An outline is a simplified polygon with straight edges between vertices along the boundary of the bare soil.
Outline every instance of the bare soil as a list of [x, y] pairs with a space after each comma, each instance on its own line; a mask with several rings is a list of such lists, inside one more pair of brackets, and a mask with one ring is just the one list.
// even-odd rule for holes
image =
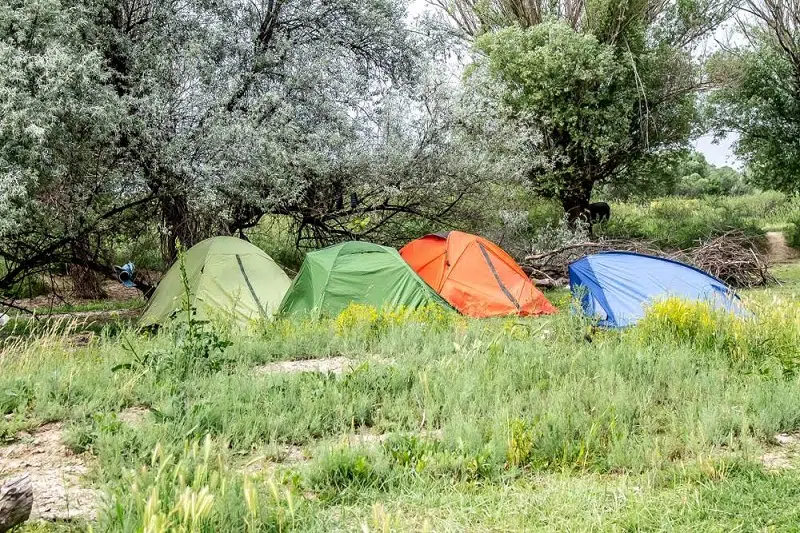
[[99, 497], [98, 491], [84, 486], [81, 479], [87, 472], [92, 460], [87, 454], [75, 455], [62, 443], [63, 429], [61, 423], [52, 423], [41, 427], [29, 434], [22, 434], [19, 440], [8, 446], [0, 447], [0, 477], [4, 478], [27, 472], [30, 475], [34, 498], [31, 520], [92, 520], [96, 516]]
[[[53, 288], [51, 293], [31, 298], [17, 299], [12, 303], [16, 306], [33, 311], [46, 312], [53, 308], [68, 305], [78, 306], [96, 301], [79, 298], [75, 296], [69, 278], [52, 278], [50, 283]], [[141, 292], [134, 288], [126, 288], [118, 282], [111, 280], [103, 281], [102, 287], [109, 301], [120, 301], [133, 300], [141, 297]], [[85, 313], [69, 313], [73, 316], [90, 316]], [[103, 313], [106, 311], [96, 311], [95, 313]]]
[[761, 462], [767, 470], [795, 469], [800, 461], [800, 434], [795, 433], [791, 434], [782, 433], [776, 435], [774, 439], [776, 446], [764, 453], [761, 457]]
[[271, 374], [294, 373], [306, 372], [329, 373], [339, 375], [352, 370], [356, 367], [356, 362], [348, 358], [341, 356], [336, 357], [293, 361], [284, 361], [263, 365], [256, 368], [256, 373], [261, 374]]
[[[85, 485], [83, 478], [93, 464], [94, 458], [88, 454], [76, 454], [63, 444], [63, 425], [59, 423], [48, 423], [32, 431], [19, 434], [17, 440], [6, 446], [0, 446], [0, 480], [27, 472], [30, 476], [34, 500], [30, 520], [62, 521], [91, 520], [96, 518], [101, 496], [100, 492]], [[140, 424], [147, 412], [146, 408], [134, 407], [122, 411], [119, 415], [120, 420], [131, 425]]]
[[788, 246], [785, 236], [783, 232], [776, 231], [772, 232], [767, 232], [766, 236], [768, 247], [768, 259], [770, 263], [782, 263], [789, 262], [799, 257], [800, 257], [800, 251]]

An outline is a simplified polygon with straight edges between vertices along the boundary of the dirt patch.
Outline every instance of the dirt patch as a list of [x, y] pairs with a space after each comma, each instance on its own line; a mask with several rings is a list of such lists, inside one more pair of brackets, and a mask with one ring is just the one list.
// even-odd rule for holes
[[134, 406], [122, 410], [118, 415], [118, 419], [132, 427], [137, 427], [143, 422], [145, 418], [150, 412], [149, 408], [142, 406]]
[[327, 358], [294, 361], [283, 361], [260, 366], [256, 368], [256, 373], [263, 374], [300, 373], [305, 372], [330, 373], [338, 375], [351, 371], [357, 366], [357, 362], [342, 356]]
[[84, 486], [80, 480], [88, 470], [91, 458], [84, 454], [78, 455], [71, 452], [62, 442], [63, 428], [60, 423], [52, 423], [41, 427], [30, 433], [21, 435], [18, 441], [8, 446], [0, 447], [0, 478], [6, 478], [27, 472], [30, 476], [34, 498], [31, 519], [56, 520], [91, 520], [95, 518], [99, 499], [98, 491]]
[[769, 450], [762, 455], [760, 459], [765, 468], [769, 470], [774, 470], [791, 469], [796, 468], [800, 460], [800, 434], [790, 434], [783, 433], [775, 435], [774, 440], [778, 446]]
[[[54, 289], [52, 293], [30, 298], [18, 299], [13, 302], [16, 306], [31, 310], [37, 310], [41, 312], [46, 312], [54, 307], [66, 305], [80, 306], [94, 301], [75, 297], [72, 290], [71, 281], [67, 278], [55, 277], [50, 280], [50, 284]], [[133, 300], [141, 297], [141, 293], [138, 289], [125, 287], [116, 281], [108, 280], [102, 284], [103, 291], [107, 294], [107, 300], [120, 301]]]
[[767, 232], [766, 237], [768, 245], [768, 259], [770, 263], [783, 263], [788, 262], [800, 257], [800, 251], [797, 250], [788, 246], [785, 236], [782, 232], [774, 231], [776, 232]]
[[[30, 432], [19, 433], [17, 440], [6, 446], [0, 446], [0, 481], [27, 472], [30, 476], [34, 499], [31, 520], [92, 520], [96, 517], [101, 495], [99, 491], [85, 485], [83, 478], [88, 471], [94, 459], [90, 454], [76, 454], [63, 444], [63, 425], [59, 423], [49, 423]], [[118, 416], [121, 421], [134, 427], [142, 423], [149, 411], [146, 407], [137, 406], [124, 409]]]
[[309, 464], [310, 458], [301, 447], [290, 445], [280, 445], [271, 449], [248, 455], [239, 463], [239, 467], [237, 468], [240, 472], [253, 475], [263, 473], [272, 473], [281, 466], [295, 466]]

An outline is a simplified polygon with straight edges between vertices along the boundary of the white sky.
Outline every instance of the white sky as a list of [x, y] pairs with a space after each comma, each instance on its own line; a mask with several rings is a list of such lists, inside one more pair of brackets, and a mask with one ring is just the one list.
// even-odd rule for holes
[[716, 166], [723, 166], [727, 165], [735, 168], [740, 169], [742, 165], [741, 161], [736, 157], [733, 151], [733, 144], [737, 138], [735, 134], [730, 134], [720, 140], [718, 144], [713, 143], [713, 136], [709, 134], [699, 138], [693, 143], [696, 149], [703, 154], [710, 163]]
[[[729, 135], [721, 139], [715, 144], [713, 135], [709, 134], [698, 138], [693, 144], [697, 150], [703, 154], [710, 163], [716, 166], [721, 166], [728, 165], [737, 168], [741, 168], [741, 163], [733, 152], [733, 145], [736, 140], [736, 135]], [[409, 4], [409, 17], [414, 18], [426, 11], [434, 8], [424, 0], [411, 0]], [[721, 27], [720, 31], [725, 31]]]

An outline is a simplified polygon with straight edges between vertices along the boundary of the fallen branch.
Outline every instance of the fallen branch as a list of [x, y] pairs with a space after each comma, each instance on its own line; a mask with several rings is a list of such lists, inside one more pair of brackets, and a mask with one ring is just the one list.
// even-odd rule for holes
[[32, 510], [33, 500], [33, 492], [29, 475], [24, 473], [23, 475], [6, 480], [0, 487], [0, 533], [3, 533], [26, 521], [30, 516]]
[[[735, 288], [747, 288], [766, 285], [775, 282], [774, 277], [770, 273], [767, 258], [758, 241], [737, 230], [698, 243], [696, 247], [684, 250], [667, 251], [660, 249], [652, 242], [637, 240], [609, 240], [589, 241], [569, 244], [552, 250], [526, 255], [521, 264], [524, 271], [537, 280], [541, 278], [555, 280], [566, 278], [568, 274], [568, 264], [585, 256], [603, 251], [622, 251], [639, 253], [674, 260], [694, 266], [720, 279]], [[550, 286], [546, 281], [543, 286]]]

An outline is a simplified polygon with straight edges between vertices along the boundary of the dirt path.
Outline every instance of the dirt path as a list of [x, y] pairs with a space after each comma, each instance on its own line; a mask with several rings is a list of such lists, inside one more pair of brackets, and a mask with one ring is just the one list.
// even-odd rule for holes
[[775, 445], [766, 451], [761, 457], [761, 462], [767, 470], [795, 469], [800, 458], [800, 434], [791, 434], [781, 433], [774, 436]]
[[74, 454], [62, 443], [63, 429], [61, 423], [52, 423], [41, 427], [29, 434], [22, 434], [19, 440], [6, 447], [0, 447], [0, 478], [5, 478], [26, 472], [30, 475], [34, 498], [31, 520], [92, 520], [96, 516], [99, 494], [95, 490], [84, 486], [80, 480], [87, 472], [91, 459], [87, 456]]
[[800, 251], [797, 250], [788, 246], [785, 236], [782, 232], [774, 231], [772, 232], [767, 232], [766, 237], [768, 245], [768, 258], [771, 263], [782, 263], [789, 262], [799, 257], [800, 257]]

